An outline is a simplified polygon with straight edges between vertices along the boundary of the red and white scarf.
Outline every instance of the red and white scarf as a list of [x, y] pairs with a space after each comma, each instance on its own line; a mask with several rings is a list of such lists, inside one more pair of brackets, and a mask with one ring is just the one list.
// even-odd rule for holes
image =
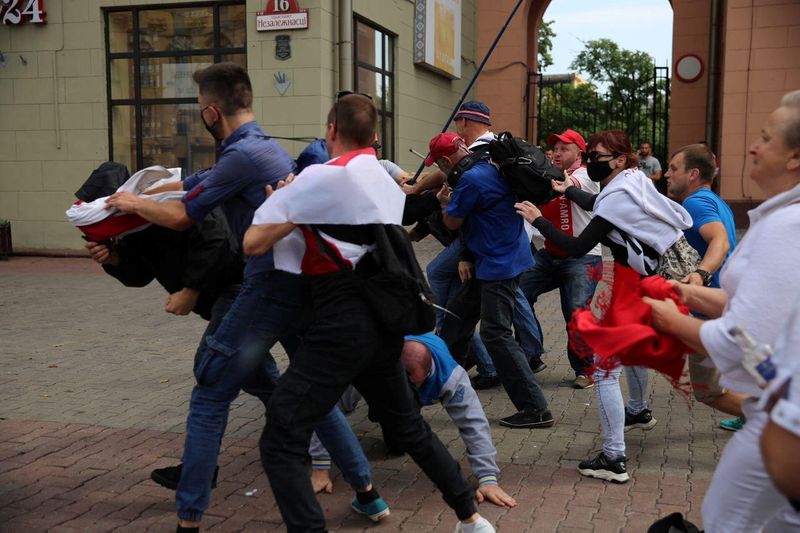
[[[151, 225], [148, 221], [136, 214], [123, 214], [117, 209], [106, 209], [107, 196], [87, 203], [80, 200], [76, 201], [65, 213], [67, 219], [91, 240], [98, 242], [142, 230]], [[180, 181], [181, 173], [181, 168], [167, 168], [160, 166], [152, 166], [141, 170], [132, 175], [123, 185], [118, 188], [116, 192], [127, 192], [159, 202], [171, 200], [178, 200], [183, 196], [184, 191], [168, 191], [151, 195], [146, 194], [148, 190], [154, 189], [168, 183]]]

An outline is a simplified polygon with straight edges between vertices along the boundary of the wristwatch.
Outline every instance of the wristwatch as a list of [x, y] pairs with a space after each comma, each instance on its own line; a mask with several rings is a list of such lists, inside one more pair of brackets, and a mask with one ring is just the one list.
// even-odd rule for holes
[[697, 269], [693, 272], [696, 273], [702, 278], [703, 284], [705, 286], [709, 286], [711, 283], [713, 274], [703, 269]]

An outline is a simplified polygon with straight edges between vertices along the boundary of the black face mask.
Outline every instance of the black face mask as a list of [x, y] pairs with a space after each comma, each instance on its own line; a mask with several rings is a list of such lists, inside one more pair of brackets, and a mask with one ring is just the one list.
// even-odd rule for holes
[[200, 115], [205, 128], [214, 139], [218, 141], [222, 141], [224, 137], [216, 131], [217, 127], [219, 123], [219, 119], [210, 125], [205, 121], [203, 110]]
[[586, 168], [588, 176], [594, 182], [600, 182], [609, 176], [613, 171], [609, 165], [609, 161], [599, 162], [591, 162], [586, 163]]

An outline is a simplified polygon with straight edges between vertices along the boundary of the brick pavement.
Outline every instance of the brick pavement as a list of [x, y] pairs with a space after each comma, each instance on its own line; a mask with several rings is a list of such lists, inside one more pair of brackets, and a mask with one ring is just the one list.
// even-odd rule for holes
[[[171, 317], [160, 310], [166, 294], [157, 285], [141, 289], [125, 289], [86, 259], [13, 258], [0, 266], [0, 531], [52, 531], [169, 530], [175, 527], [174, 495], [149, 481], [149, 470], [177, 462], [181, 456], [184, 423], [191, 386], [191, 362], [204, 322], [197, 317]], [[651, 406], [659, 424], [651, 431], [625, 434], [632, 482], [621, 486], [580, 477], [575, 465], [601, 447], [594, 392], [570, 389], [570, 370], [564, 352], [565, 336], [556, 294], [550, 294], [536, 305], [544, 331], [549, 369], [538, 375], [558, 424], [549, 430], [512, 430], [500, 427], [496, 419], [511, 412], [511, 404], [500, 389], [479, 392], [492, 426], [503, 474], [501, 485], [521, 503], [512, 511], [481, 504], [481, 511], [502, 531], [644, 531], [656, 518], [677, 510], [699, 523], [699, 505], [728, 434], [716, 428], [719, 416], [703, 405], [693, 406], [658, 376], [651, 377]], [[243, 395], [234, 403], [220, 461], [220, 481], [204, 524], [217, 531], [280, 529], [280, 518], [259, 461], [255, 445], [263, 423], [263, 408], [256, 399]], [[350, 418], [374, 467], [375, 484], [392, 507], [392, 516], [371, 530], [451, 531], [455, 521], [427, 479], [407, 457], [387, 459], [377, 426], [367, 421], [363, 405]], [[362, 530], [371, 525], [349, 511], [349, 490], [337, 475], [335, 494], [320, 496], [330, 527], [340, 531]], [[462, 442], [441, 407], [428, 407], [424, 413], [436, 432], [469, 472]], [[437, 252], [436, 244], [425, 242], [418, 246], [421, 262], [425, 263]], [[280, 363], [285, 365], [285, 355], [275, 352]]]

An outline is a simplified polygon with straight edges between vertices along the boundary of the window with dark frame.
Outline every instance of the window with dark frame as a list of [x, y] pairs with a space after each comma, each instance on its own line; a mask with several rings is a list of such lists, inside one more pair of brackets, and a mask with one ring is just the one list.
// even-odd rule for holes
[[104, 8], [105, 25], [107, 89], [109, 136], [109, 159], [127, 165], [132, 172], [156, 164], [168, 167], [181, 167], [185, 176], [213, 165], [216, 159], [216, 143], [204, 129], [197, 100], [197, 87], [192, 78], [194, 72], [215, 62], [230, 61], [246, 66], [246, 27], [244, 2], [218, 1], [213, 2]]
[[355, 91], [371, 95], [378, 111], [378, 136], [382, 147], [379, 151], [379, 157], [392, 160], [395, 155], [394, 122], [394, 102], [395, 98], [394, 83], [394, 43], [395, 35], [380, 27], [356, 15], [354, 27]]

